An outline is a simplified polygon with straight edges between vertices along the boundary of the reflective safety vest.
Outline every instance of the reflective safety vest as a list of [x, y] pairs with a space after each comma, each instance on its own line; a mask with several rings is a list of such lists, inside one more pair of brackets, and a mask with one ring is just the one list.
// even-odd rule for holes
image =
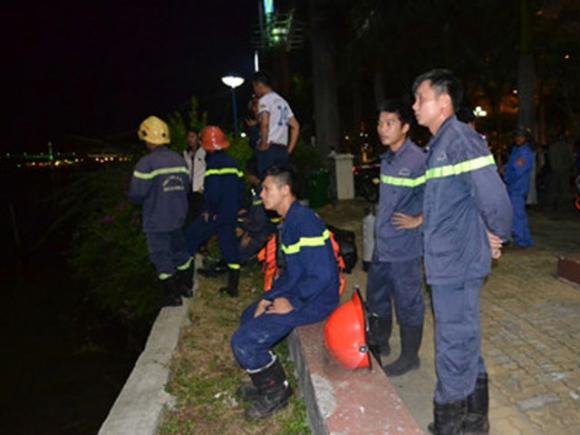
[[[265, 245], [260, 251], [257, 257], [262, 264], [262, 268], [264, 275], [264, 291], [267, 292], [271, 290], [273, 282], [284, 268], [284, 261], [282, 251], [282, 246], [279, 242], [279, 238], [277, 233], [271, 235]], [[340, 251], [340, 246], [336, 240], [333, 233], [329, 231], [329, 235], [339, 272], [339, 293], [340, 297], [344, 293], [346, 286], [346, 279], [344, 275], [345, 268], [345, 263]]]

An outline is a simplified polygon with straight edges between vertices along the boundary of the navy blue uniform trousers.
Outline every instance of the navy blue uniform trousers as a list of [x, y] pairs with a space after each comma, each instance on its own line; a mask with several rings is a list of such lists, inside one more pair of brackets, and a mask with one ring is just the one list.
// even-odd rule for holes
[[287, 169], [289, 161], [289, 155], [287, 146], [272, 144], [267, 150], [256, 150], [255, 154], [258, 174], [259, 178], [263, 178], [265, 172], [270, 168], [274, 166]]
[[238, 243], [235, 232], [236, 225], [235, 221], [230, 223], [219, 223], [216, 221], [206, 221], [200, 216], [185, 230], [185, 237], [188, 251], [192, 256], [196, 253], [201, 245], [207, 241], [212, 235], [216, 234], [218, 239], [218, 243], [223, 257], [231, 268], [239, 266], [240, 260]]
[[370, 313], [389, 319], [392, 315], [392, 303], [394, 302], [397, 319], [399, 324], [406, 327], [417, 327], [423, 324], [425, 308], [421, 291], [421, 267], [420, 258], [398, 262], [383, 262], [373, 261], [368, 272], [367, 295], [367, 302]]
[[145, 233], [150, 260], [156, 270], [159, 279], [166, 279], [175, 274], [176, 270], [186, 270], [190, 265], [191, 257], [187, 251], [183, 233], [181, 228], [170, 232], [149, 232]]
[[508, 191], [513, 210], [512, 234], [515, 245], [523, 247], [529, 247], [533, 244], [529, 227], [527, 213], [525, 208], [526, 204], [527, 192], [524, 194], [517, 192]]
[[234, 334], [231, 340], [231, 346], [235, 357], [241, 368], [251, 371], [260, 370], [272, 362], [273, 356], [270, 350], [273, 346], [286, 337], [296, 327], [321, 321], [328, 316], [329, 312], [293, 311], [284, 315], [276, 314], [263, 314], [255, 318], [253, 316], [259, 302], [257, 302], [248, 306], [242, 315], [239, 329]]
[[483, 278], [467, 280], [461, 283], [431, 286], [434, 312], [435, 316], [436, 368], [438, 379], [435, 392], [435, 399], [437, 403], [447, 403], [466, 399], [474, 390], [477, 377], [485, 372], [485, 368], [481, 353], [480, 306], [480, 292], [483, 282]]

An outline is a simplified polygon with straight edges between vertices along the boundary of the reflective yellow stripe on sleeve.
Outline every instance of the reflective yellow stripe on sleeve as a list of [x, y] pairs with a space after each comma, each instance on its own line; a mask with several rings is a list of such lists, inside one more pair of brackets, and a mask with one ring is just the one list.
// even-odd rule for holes
[[302, 247], [315, 247], [324, 246], [325, 242], [329, 239], [330, 233], [328, 229], [326, 229], [321, 236], [307, 237], [302, 237], [295, 243], [287, 246], [282, 244], [281, 247], [283, 252], [288, 255], [295, 254], [299, 252]]
[[189, 172], [186, 167], [173, 167], [171, 168], [162, 168], [148, 172], [142, 172], [135, 170], [132, 175], [138, 179], [149, 180], [161, 175], [174, 174], [183, 173], [189, 175]]
[[425, 183], [426, 179], [424, 175], [416, 178], [411, 178], [397, 177], [385, 175], [381, 174], [381, 182], [385, 184], [403, 187], [408, 187], [412, 188], [416, 187]]
[[220, 169], [212, 169], [206, 170], [205, 174], [205, 178], [206, 177], [214, 175], [235, 175], [240, 178], [243, 177], [243, 172], [239, 170], [236, 168], [222, 168]]
[[441, 178], [458, 175], [480, 169], [489, 166], [496, 164], [492, 155], [488, 155], [465, 161], [452, 165], [432, 168], [427, 170], [425, 176], [427, 180], [438, 178]]

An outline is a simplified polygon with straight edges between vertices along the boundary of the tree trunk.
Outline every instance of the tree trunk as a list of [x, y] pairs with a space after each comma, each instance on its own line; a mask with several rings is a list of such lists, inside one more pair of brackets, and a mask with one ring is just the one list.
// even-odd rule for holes
[[375, 68], [373, 80], [374, 84], [375, 108], [385, 99], [385, 91], [383, 70], [383, 66], [381, 60], [382, 56], [379, 56], [376, 63]]
[[534, 99], [535, 91], [535, 71], [532, 44], [531, 11], [527, 0], [520, 0], [520, 48], [518, 68], [518, 125], [534, 130], [536, 118], [535, 117]]
[[327, 0], [311, 0], [309, 7], [313, 73], [314, 115], [316, 138], [316, 142], [324, 158], [330, 152], [331, 148], [338, 150], [340, 142], [340, 136], [337, 85], [337, 76], [335, 64], [335, 46], [332, 31], [331, 15], [334, 2]]
[[[532, 44], [531, 11], [527, 0], [520, 0], [520, 17], [521, 21], [520, 46], [520, 51], [518, 69], [518, 125], [531, 129], [534, 133], [536, 125], [536, 116], [534, 104], [535, 86], [535, 71]], [[537, 195], [535, 182], [536, 166], [535, 161], [530, 178], [529, 190], [527, 200], [527, 204], [537, 204]]]

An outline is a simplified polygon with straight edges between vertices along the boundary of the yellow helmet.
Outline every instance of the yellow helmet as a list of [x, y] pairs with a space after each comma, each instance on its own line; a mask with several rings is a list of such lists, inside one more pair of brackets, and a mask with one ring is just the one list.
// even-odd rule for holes
[[169, 128], [165, 122], [156, 116], [150, 116], [141, 123], [138, 132], [138, 136], [140, 139], [152, 144], [159, 145], [168, 144], [170, 140]]

